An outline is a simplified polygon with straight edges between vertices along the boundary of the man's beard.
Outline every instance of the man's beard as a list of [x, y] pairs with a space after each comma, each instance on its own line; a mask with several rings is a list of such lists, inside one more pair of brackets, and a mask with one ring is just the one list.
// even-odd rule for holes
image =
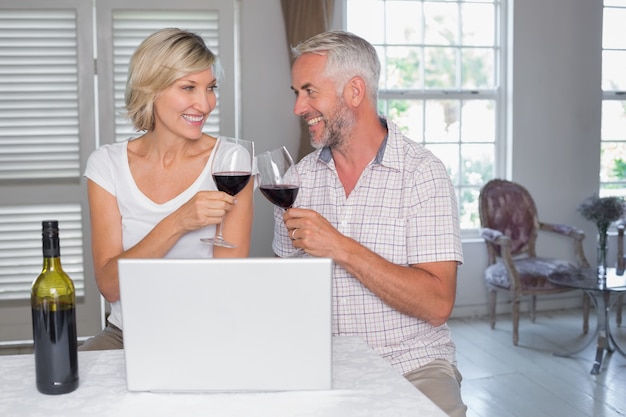
[[330, 119], [323, 118], [323, 122], [325, 123], [325, 129], [323, 132], [321, 137], [317, 140], [311, 135], [310, 141], [312, 146], [316, 149], [324, 147], [337, 148], [342, 146], [356, 123], [355, 117], [353, 113], [340, 97], [338, 103], [334, 116]]

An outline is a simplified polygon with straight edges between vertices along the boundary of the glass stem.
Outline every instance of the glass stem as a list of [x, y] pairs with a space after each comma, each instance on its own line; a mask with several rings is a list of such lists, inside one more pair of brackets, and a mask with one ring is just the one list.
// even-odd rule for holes
[[216, 240], [224, 241], [223, 240], [222, 232], [223, 224], [223, 219], [222, 219], [217, 227], [217, 233]]

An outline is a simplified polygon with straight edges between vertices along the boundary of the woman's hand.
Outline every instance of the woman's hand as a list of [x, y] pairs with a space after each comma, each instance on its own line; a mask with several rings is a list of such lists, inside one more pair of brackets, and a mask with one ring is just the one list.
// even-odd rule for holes
[[196, 194], [187, 202], [180, 207], [176, 212], [183, 230], [190, 231], [211, 225], [220, 223], [225, 216], [234, 206], [236, 199], [225, 192], [215, 191], [201, 191]]

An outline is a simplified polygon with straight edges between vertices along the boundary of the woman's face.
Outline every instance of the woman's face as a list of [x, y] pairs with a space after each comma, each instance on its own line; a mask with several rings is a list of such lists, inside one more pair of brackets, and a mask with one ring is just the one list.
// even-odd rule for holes
[[167, 131], [176, 136], [187, 139], [197, 139], [201, 137], [203, 127], [209, 115], [216, 105], [215, 89], [217, 88], [216, 80], [211, 68], [203, 71], [186, 75], [177, 80], [170, 86], [159, 93], [154, 101], [155, 123], [154, 132]]

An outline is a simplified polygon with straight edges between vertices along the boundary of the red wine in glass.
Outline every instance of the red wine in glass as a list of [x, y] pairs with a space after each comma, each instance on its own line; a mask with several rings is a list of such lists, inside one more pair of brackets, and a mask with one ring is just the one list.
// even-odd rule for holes
[[[284, 209], [288, 209], [292, 207], [298, 195], [300, 186], [300, 178], [296, 166], [287, 149], [283, 147], [262, 153], [256, 157], [258, 176], [258, 184], [261, 192], [267, 200], [276, 206]], [[307, 255], [303, 249], [299, 248], [286, 257], [299, 257]]]
[[217, 172], [212, 174], [218, 190], [225, 192], [233, 196], [237, 194], [246, 186], [249, 181], [251, 177], [251, 172], [235, 171], [230, 172]]
[[293, 204], [297, 196], [299, 190], [299, 186], [287, 184], [275, 184], [273, 185], [263, 185], [259, 187], [262, 193], [269, 201], [275, 205], [285, 209], [290, 208]]
[[273, 204], [284, 209], [292, 207], [298, 194], [300, 183], [300, 179], [294, 162], [285, 146], [262, 153], [256, 157], [256, 162], [258, 173], [258, 186], [263, 195]]
[[[243, 190], [249, 182], [252, 170], [254, 154], [254, 143], [246, 140], [220, 136], [215, 146], [212, 157], [211, 173], [218, 190], [234, 196]], [[223, 238], [222, 230], [223, 219], [218, 226], [216, 237], [202, 238], [201, 241], [218, 246], [229, 248], [236, 248], [235, 244], [228, 242]]]

